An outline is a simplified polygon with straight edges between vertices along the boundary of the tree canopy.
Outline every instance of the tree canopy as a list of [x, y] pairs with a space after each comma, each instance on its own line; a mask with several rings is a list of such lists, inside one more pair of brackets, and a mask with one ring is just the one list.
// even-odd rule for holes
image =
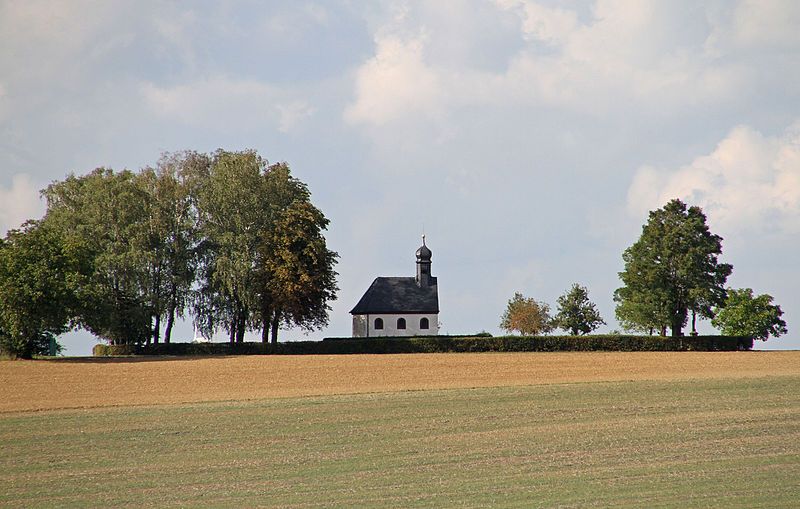
[[51, 341], [69, 329], [70, 318], [76, 305], [75, 294], [68, 277], [76, 268], [77, 261], [57, 234], [39, 221], [29, 221], [18, 230], [11, 230], [4, 240], [0, 240], [0, 351], [25, 358], [38, 354], [49, 354]]
[[781, 318], [783, 314], [780, 306], [772, 304], [773, 297], [767, 294], [755, 296], [753, 290], [749, 288], [742, 289], [728, 289], [725, 305], [714, 310], [716, 315], [712, 320], [712, 324], [720, 330], [724, 335], [742, 335], [751, 336], [755, 339], [767, 340], [769, 336], [778, 337], [788, 332], [786, 322]]
[[[336, 290], [334, 265], [338, 255], [327, 248], [323, 233], [329, 223], [323, 213], [311, 204], [309, 191], [305, 184], [291, 176], [290, 168], [284, 163], [269, 165], [253, 151], [235, 153], [219, 151], [214, 154], [206, 177], [198, 188], [199, 229], [202, 235], [200, 288], [195, 312], [205, 318], [202, 327], [208, 334], [221, 327], [228, 331], [231, 341], [242, 341], [246, 330], [261, 329], [263, 342], [270, 338], [276, 343], [280, 325], [298, 326], [309, 329], [319, 328], [327, 324], [328, 302], [334, 299]], [[247, 196], [242, 196], [241, 189], [248, 189]]]
[[306, 184], [293, 177], [286, 163], [269, 164], [254, 150], [234, 152], [219, 150], [211, 154], [184, 152], [164, 155], [155, 166], [136, 172], [99, 168], [81, 177], [72, 174], [41, 192], [48, 202], [45, 217], [10, 232], [0, 243], [0, 347], [4, 351], [25, 356], [43, 352], [50, 339], [72, 328], [82, 328], [113, 344], [138, 344], [170, 340], [174, 320], [189, 312], [204, 333], [210, 334], [221, 328], [228, 332], [231, 341], [243, 341], [245, 331], [262, 330], [262, 338], [276, 340], [280, 326], [297, 326], [310, 330], [327, 325], [328, 303], [336, 297], [336, 253], [328, 249], [323, 233], [329, 222], [313, 204]]
[[148, 218], [151, 212], [152, 200], [142, 185], [138, 175], [128, 170], [117, 172], [103, 167], [83, 176], [70, 175], [63, 181], [51, 184], [43, 193], [48, 204], [43, 223], [53, 230], [81, 262], [76, 270], [68, 275], [75, 293], [77, 304], [73, 318], [76, 325], [113, 344], [140, 343], [146, 341], [150, 334], [150, 318], [153, 311], [148, 292], [147, 259], [150, 253], [148, 243]]
[[549, 305], [543, 302], [539, 302], [532, 298], [526, 298], [523, 294], [516, 292], [513, 298], [509, 300], [507, 307], [501, 319], [500, 327], [508, 332], [512, 332], [516, 331], [523, 335], [536, 335], [549, 333], [552, 329], [552, 320], [549, 313], [550, 310]]
[[713, 307], [723, 305], [726, 294], [724, 285], [732, 270], [732, 265], [719, 262], [718, 258], [722, 251], [722, 238], [710, 232], [701, 208], [694, 206], [688, 207], [676, 198], [660, 209], [650, 212], [648, 221], [643, 227], [639, 240], [623, 252], [624, 270], [619, 274], [624, 286], [615, 291], [614, 299], [617, 303], [616, 316], [625, 329], [653, 332], [657, 330], [664, 334], [669, 327], [673, 336], [681, 336], [691, 310], [693, 317], [713, 318]]
[[558, 298], [557, 301], [558, 305], [557, 312], [553, 320], [553, 325], [574, 335], [587, 334], [593, 331], [605, 323], [596, 308], [595, 304], [589, 300], [587, 288], [575, 283], [568, 292]]

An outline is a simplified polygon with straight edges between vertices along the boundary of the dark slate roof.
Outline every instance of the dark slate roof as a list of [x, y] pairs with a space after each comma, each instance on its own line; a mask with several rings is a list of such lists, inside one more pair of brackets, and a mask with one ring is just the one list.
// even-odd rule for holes
[[438, 288], [436, 278], [431, 276], [431, 285], [420, 287], [417, 283], [415, 277], [377, 277], [355, 307], [351, 310], [351, 314], [388, 314], [411, 313], [439, 313], [438, 298]]

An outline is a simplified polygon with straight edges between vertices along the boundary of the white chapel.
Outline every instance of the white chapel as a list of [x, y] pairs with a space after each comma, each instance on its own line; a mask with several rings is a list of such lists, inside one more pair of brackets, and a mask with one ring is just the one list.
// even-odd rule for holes
[[350, 313], [353, 317], [352, 337], [388, 337], [426, 335], [437, 335], [439, 330], [438, 316], [439, 312], [437, 278], [431, 275], [431, 263], [432, 253], [425, 243], [425, 237], [423, 234], [423, 244], [416, 252], [416, 277], [377, 277]]

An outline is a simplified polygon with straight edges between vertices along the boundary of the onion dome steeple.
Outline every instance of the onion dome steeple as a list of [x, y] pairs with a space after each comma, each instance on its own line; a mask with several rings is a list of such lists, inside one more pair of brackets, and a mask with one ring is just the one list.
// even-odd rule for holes
[[431, 250], [426, 246], [425, 241], [425, 235], [422, 235], [423, 244], [416, 252], [417, 262], [424, 261], [430, 262], [432, 255]]
[[432, 253], [425, 243], [425, 234], [422, 237], [423, 244], [416, 252], [416, 264], [417, 268], [416, 273], [416, 281], [419, 286], [429, 286], [431, 282], [431, 263]]

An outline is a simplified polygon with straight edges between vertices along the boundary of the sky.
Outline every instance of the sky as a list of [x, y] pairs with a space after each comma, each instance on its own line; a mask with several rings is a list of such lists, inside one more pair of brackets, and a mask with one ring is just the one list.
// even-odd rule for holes
[[[762, 348], [800, 348], [800, 4], [794, 0], [630, 0], [242, 1], [198, 2], [0, 0], [0, 234], [44, 213], [38, 190], [72, 172], [82, 175], [99, 166], [135, 170], [155, 163], [163, 152], [255, 149], [270, 162], [286, 161], [331, 222], [326, 239], [339, 256], [338, 299], [332, 303], [329, 328], [306, 335], [296, 329], [280, 333], [284, 340], [298, 340], [351, 335], [351, 309], [376, 276], [412, 276], [423, 230], [433, 254], [432, 272], [439, 279], [441, 333], [499, 332], [500, 315], [515, 291], [552, 305], [574, 283], [584, 284], [608, 324], [597, 332], [617, 330], [612, 294], [620, 285], [621, 253], [637, 240], [648, 213], [675, 197], [703, 208], [712, 232], [724, 237], [722, 260], [734, 266], [728, 285], [771, 294], [784, 311], [790, 334], [758, 345]], [[82, 331], [61, 338], [69, 355], [88, 354], [97, 340]], [[179, 326], [176, 340], [193, 338], [191, 323]], [[701, 322], [700, 332], [714, 333], [710, 323]]]

